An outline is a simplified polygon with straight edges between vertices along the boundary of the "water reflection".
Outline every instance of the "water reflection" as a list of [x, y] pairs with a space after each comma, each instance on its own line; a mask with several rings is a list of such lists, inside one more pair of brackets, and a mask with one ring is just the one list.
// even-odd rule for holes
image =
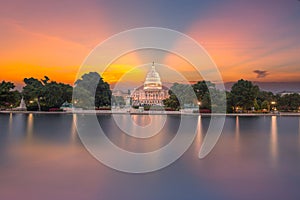
[[240, 149], [240, 127], [239, 120], [239, 116], [236, 116], [235, 127], [235, 140], [236, 150], [239, 151]]
[[277, 123], [277, 116], [272, 116], [271, 121], [271, 131], [270, 150], [272, 159], [275, 163], [277, 161], [278, 153], [278, 140]]
[[13, 122], [13, 115], [14, 114], [10, 113], [9, 118], [9, 134], [13, 133], [12, 132]]
[[196, 153], [195, 151], [196, 154], [194, 154], [198, 156], [199, 151], [202, 144], [203, 138], [203, 132], [202, 121], [202, 117], [200, 116], [198, 117], [197, 128], [197, 134], [195, 140], [195, 149]]
[[160, 115], [124, 115], [114, 114], [113, 117], [116, 124], [123, 132], [131, 136], [138, 138], [149, 138], [154, 136], [159, 133], [162, 129], [166, 121], [166, 116]]
[[297, 119], [299, 119], [298, 126], [298, 131], [299, 141], [299, 145], [300, 143], [300, 117]]
[[27, 117], [27, 135], [26, 137], [28, 141], [32, 141], [33, 137], [33, 128], [34, 118], [32, 113], [30, 113]]
[[[197, 123], [197, 134], [191, 151], [187, 151], [182, 157], [168, 167], [153, 173], [134, 175], [117, 172], [101, 164], [90, 155], [79, 142], [73, 143], [77, 138], [76, 128], [74, 123], [79, 116], [66, 114], [55, 115], [27, 114], [11, 114], [0, 115], [0, 199], [21, 199], [29, 194], [31, 200], [46, 199], [88, 199], [136, 199], [210, 199], [214, 200], [229, 199], [278, 199], [282, 198], [293, 199], [299, 199], [299, 186], [300, 178], [298, 174], [300, 163], [300, 149], [298, 145], [298, 139], [300, 144], [300, 118], [291, 117], [259, 117], [255, 118], [231, 117], [227, 119], [222, 138], [209, 156], [202, 160], [198, 160], [198, 152], [209, 124], [209, 118], [203, 116], [191, 119]], [[135, 139], [121, 132], [111, 116], [101, 115], [99, 121], [114, 143], [125, 149], [135, 152], [144, 152], [153, 151], [166, 144], [174, 137], [180, 123], [180, 116], [167, 116], [167, 122], [160, 134], [148, 139]], [[158, 161], [164, 157], [158, 157], [146, 161], [149, 165]], [[130, 124], [130, 116], [124, 116], [124, 123]], [[240, 152], [232, 148], [240, 147]], [[134, 187], [134, 193], [127, 191], [132, 191]], [[31, 139], [31, 143], [26, 139]]]
[[71, 132], [70, 137], [71, 135], [70, 139], [72, 144], [73, 142], [73, 145], [76, 141], [77, 135], [76, 127], [77, 115], [75, 114], [73, 114], [72, 126], [71, 127]]

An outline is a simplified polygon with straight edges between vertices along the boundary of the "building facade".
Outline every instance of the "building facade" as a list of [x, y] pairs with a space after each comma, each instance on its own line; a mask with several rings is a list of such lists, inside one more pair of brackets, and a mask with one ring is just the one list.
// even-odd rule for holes
[[151, 70], [147, 73], [144, 85], [137, 88], [132, 92], [131, 96], [132, 104], [133, 106], [152, 105], [158, 105], [162, 106], [163, 104], [163, 100], [169, 97], [168, 90], [168, 88], [162, 85], [162, 84], [159, 73], [157, 72], [153, 63]]

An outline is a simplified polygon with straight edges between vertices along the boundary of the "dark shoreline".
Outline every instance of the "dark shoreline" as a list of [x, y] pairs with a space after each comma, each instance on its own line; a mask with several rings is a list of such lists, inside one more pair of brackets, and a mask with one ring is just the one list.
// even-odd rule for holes
[[99, 115], [104, 114], [112, 114], [141, 115], [188, 115], [215, 116], [300, 116], [300, 113], [296, 113], [282, 112], [277, 114], [271, 113], [260, 113], [262, 114], [254, 113], [226, 113], [228, 114], [220, 113], [192, 113], [176, 111], [169, 111], [159, 112], [161, 111], [155, 112], [156, 111], [150, 112], [146, 111], [140, 112], [134, 112], [106, 111], [86, 111], [66, 112], [59, 112], [39, 111], [13, 111], [8, 110], [4, 111], [0, 111], [0, 114], [11, 114], [9, 113], [18, 114], [95, 114]]

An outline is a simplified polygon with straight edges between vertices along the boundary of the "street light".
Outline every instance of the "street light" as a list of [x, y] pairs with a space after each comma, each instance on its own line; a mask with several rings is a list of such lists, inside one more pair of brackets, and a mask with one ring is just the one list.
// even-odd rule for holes
[[275, 101], [271, 101], [272, 109], [273, 112], [278, 110], [277, 109], [276, 106], [275, 108], [276, 102]]

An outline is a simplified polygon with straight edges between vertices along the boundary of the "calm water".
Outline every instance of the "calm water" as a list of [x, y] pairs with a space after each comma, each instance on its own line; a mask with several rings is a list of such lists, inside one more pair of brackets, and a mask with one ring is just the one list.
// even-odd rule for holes
[[[103, 165], [93, 158], [85, 149], [79, 140], [73, 120], [73, 114], [0, 114], [0, 199], [6, 200], [23, 199], [37, 200], [44, 199], [68, 199], [72, 200], [83, 199], [104, 199], [128, 199], [132, 200], [149, 199], [257, 199], [300, 199], [300, 117], [227, 117], [221, 138], [209, 156], [201, 161], [197, 157], [201, 143], [209, 124], [209, 118], [195, 118], [190, 120], [198, 120], [198, 132], [194, 143], [182, 157], [170, 166], [156, 172], [144, 174], [129, 174], [115, 171]], [[142, 139], [134, 139], [121, 132], [110, 115], [100, 115], [99, 121], [110, 139], [118, 145], [128, 150], [144, 152], [156, 149], [169, 142], [174, 136], [181, 119], [177, 116], [167, 116], [166, 123], [161, 133], [147, 141]], [[148, 116], [132, 116], [137, 124], [147, 124], [149, 120]]]

